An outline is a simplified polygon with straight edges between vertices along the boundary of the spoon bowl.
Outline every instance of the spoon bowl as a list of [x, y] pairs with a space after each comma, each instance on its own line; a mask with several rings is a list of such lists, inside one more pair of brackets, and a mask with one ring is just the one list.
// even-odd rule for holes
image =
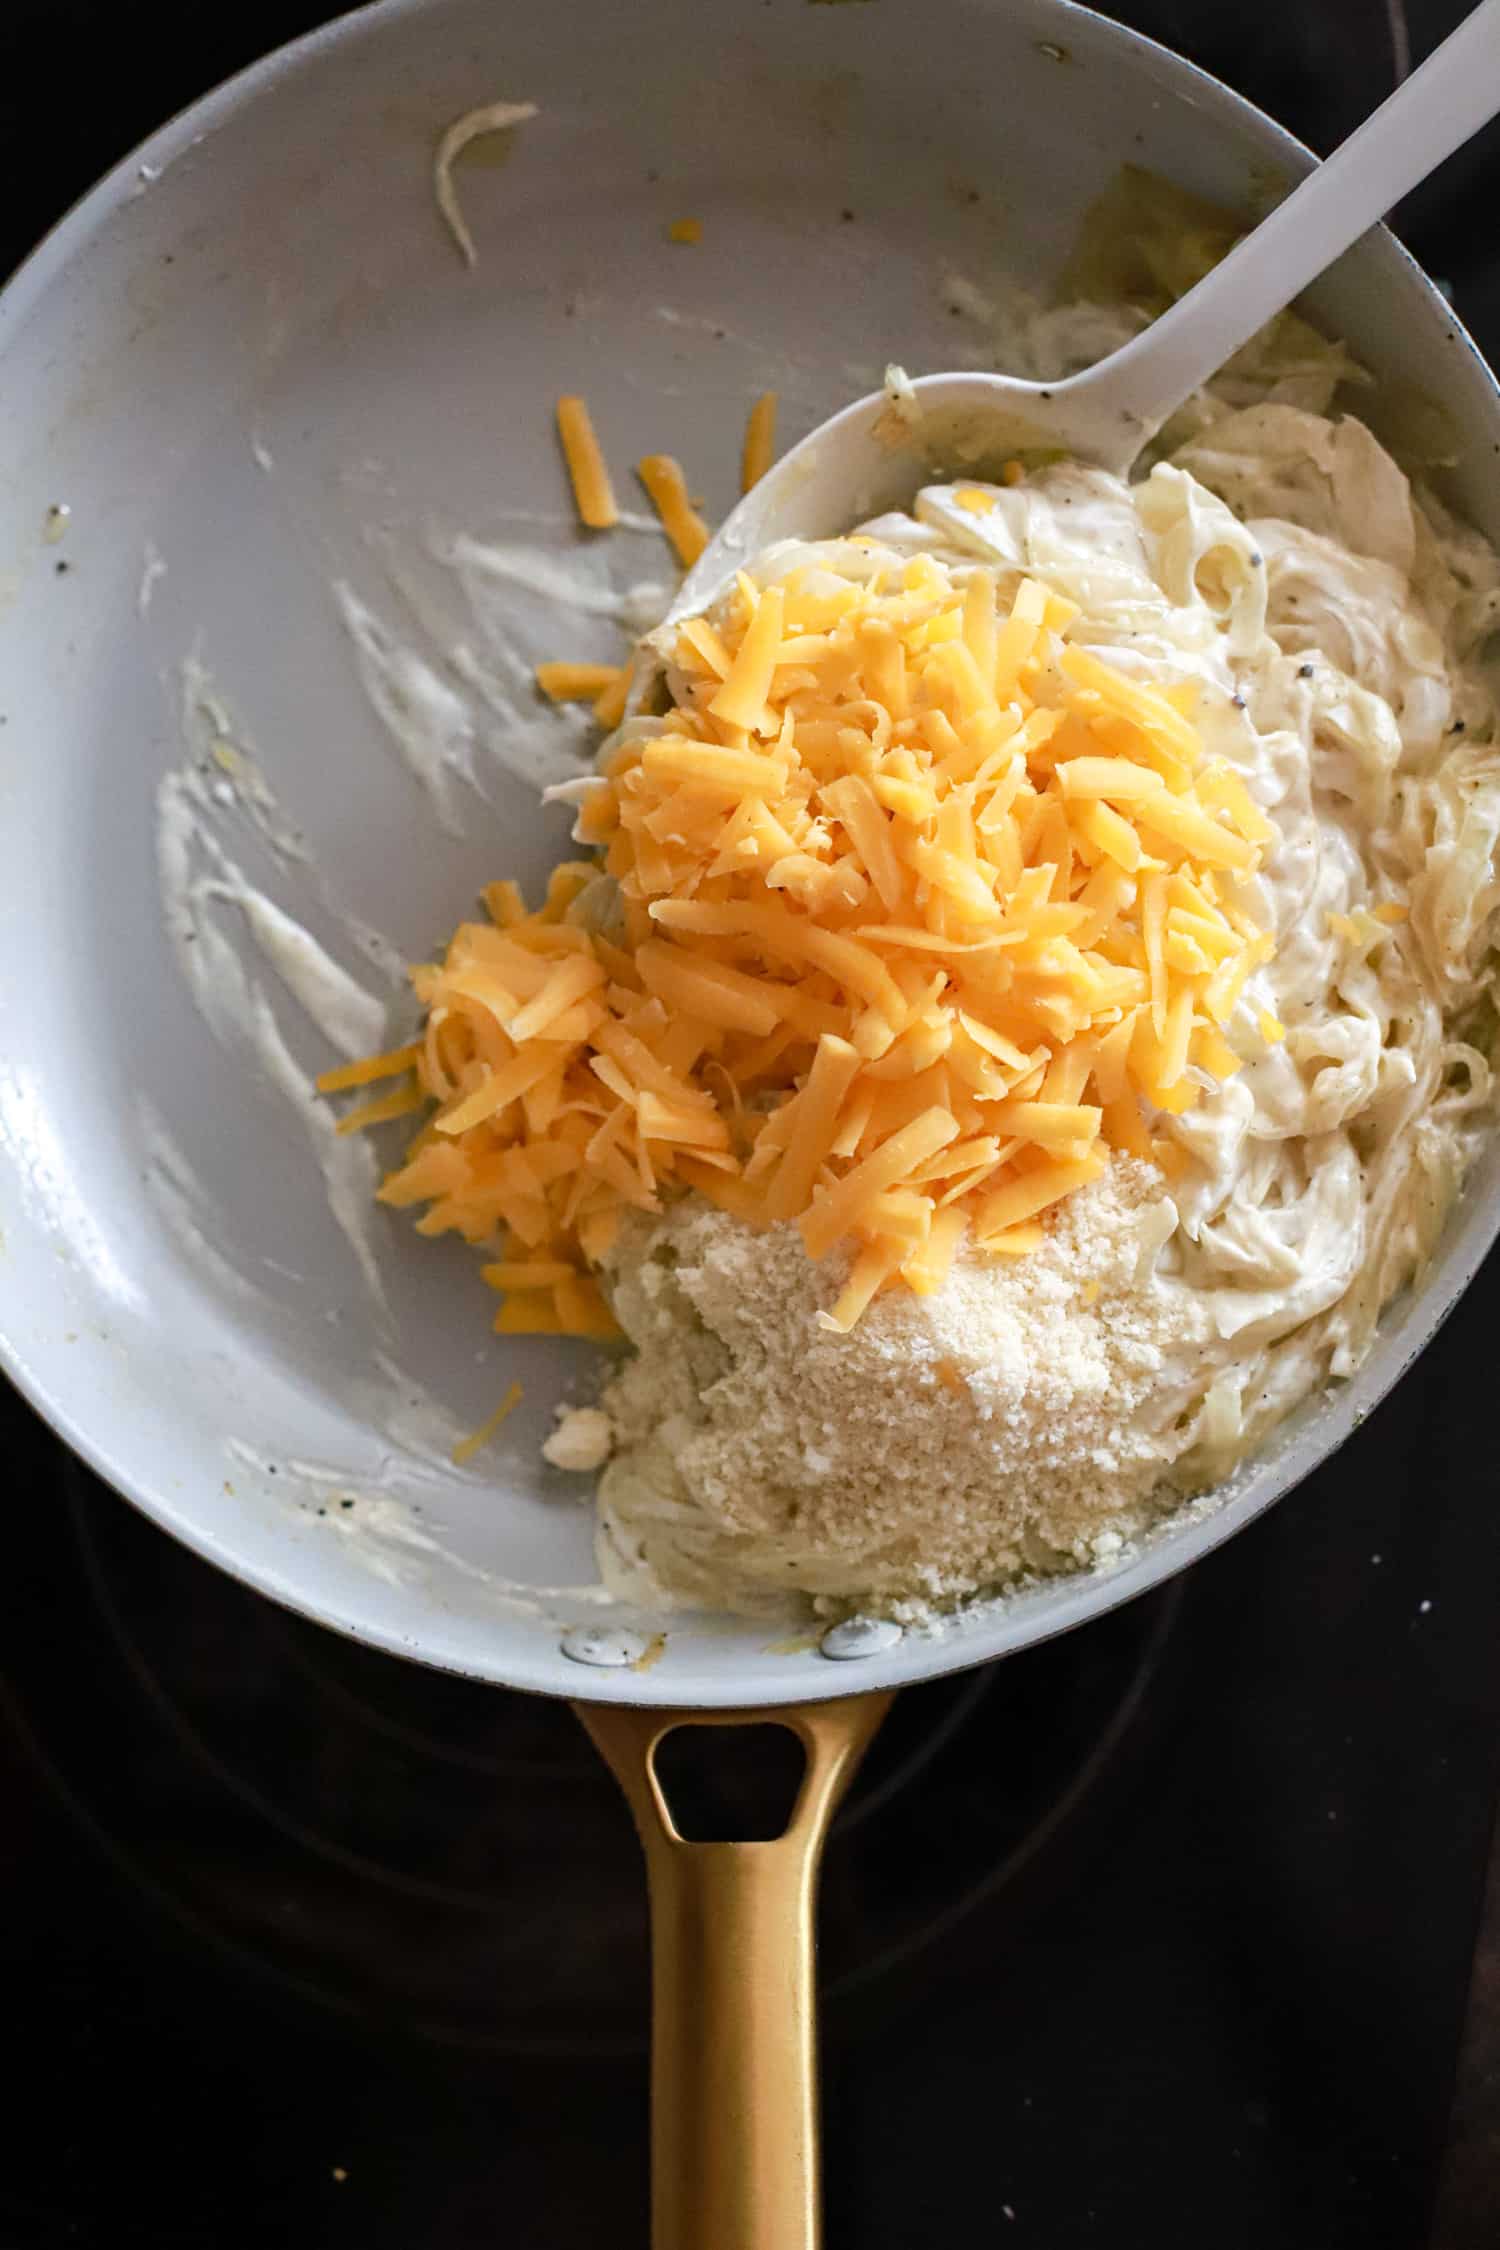
[[751, 558], [782, 539], [826, 539], [887, 511], [907, 509], [922, 485], [961, 473], [993, 482], [1011, 458], [1041, 449], [1059, 450], [1104, 466], [1133, 459], [1151, 432], [1109, 426], [1110, 402], [1096, 409], [1089, 380], [1122, 356], [1118, 353], [1083, 374], [1052, 385], [975, 372], [938, 373], [896, 383], [852, 403], [817, 427], [781, 458], [735, 506], [684, 579], [666, 618], [672, 624], [700, 612]]

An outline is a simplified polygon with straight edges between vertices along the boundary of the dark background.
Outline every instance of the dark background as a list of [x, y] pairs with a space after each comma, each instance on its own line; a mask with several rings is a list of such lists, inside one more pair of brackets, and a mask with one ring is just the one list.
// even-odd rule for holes
[[[1479, 1932], [1500, 1739], [1494, 1378], [1500, 1271], [1494, 1260], [1416, 1371], [1332, 1464], [1180, 1587], [994, 1673], [906, 1697], [830, 1854], [825, 1925], [830, 2250], [965, 2242], [1247, 2250], [1474, 2250], [1500, 2240], [1500, 1942]], [[566, 1712], [410, 1671], [278, 1614], [178, 1550], [75, 1467], [17, 1399], [0, 1397], [12, 1505], [0, 1607], [0, 1984], [12, 2075], [0, 2126], [0, 2247], [290, 2244], [459, 2250], [509, 2239], [536, 2250], [645, 2242], [644, 1920], [629, 1825]], [[293, 0], [244, 9], [9, 0], [0, 34], [0, 271], [148, 128], [323, 13]], [[1311, 0], [1296, 9], [1152, 0], [1116, 11], [1245, 91], [1326, 151], [1464, 11], [1449, 0]], [[1405, 209], [1400, 229], [1491, 355], [1500, 359], [1499, 145], [1488, 134]]]

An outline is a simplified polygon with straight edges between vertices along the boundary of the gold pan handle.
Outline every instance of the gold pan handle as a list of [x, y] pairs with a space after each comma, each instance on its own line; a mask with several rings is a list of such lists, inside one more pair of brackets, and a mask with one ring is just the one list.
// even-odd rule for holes
[[[645, 1850], [650, 1895], [653, 1969], [652, 2118], [653, 2250], [817, 2250], [820, 2238], [814, 1963], [814, 1906], [818, 1868], [830, 1818], [892, 1699], [875, 1694], [771, 1711], [685, 1712], [580, 1704], [578, 1714], [625, 1791]], [[685, 1840], [674, 1825], [654, 1764], [658, 1744], [679, 1726], [783, 1725], [801, 1742], [807, 1766], [788, 1827], [773, 1841], [696, 1843]]]

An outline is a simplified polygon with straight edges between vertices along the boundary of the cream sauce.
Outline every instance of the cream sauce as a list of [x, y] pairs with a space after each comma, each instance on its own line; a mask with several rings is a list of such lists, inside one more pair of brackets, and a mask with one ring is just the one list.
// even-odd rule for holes
[[[361, 923], [345, 922], [342, 934], [373, 975], [373, 986], [344, 965], [305, 923], [248, 877], [223, 840], [231, 822], [246, 826], [278, 869], [301, 879], [310, 907], [330, 914], [325, 887], [314, 876], [305, 841], [286, 819], [251, 753], [236, 741], [229, 715], [196, 659], [185, 671], [183, 702], [190, 752], [189, 761], [163, 775], [157, 789], [156, 852], [164, 926], [182, 977], [200, 1015], [220, 1045], [245, 1057], [294, 1114], [318, 1164], [328, 1204], [376, 1306], [386, 1308], [375, 1238], [376, 1155], [362, 1137], [339, 1137], [334, 1115], [292, 1049], [273, 992], [338, 1055], [353, 1059], [378, 1049], [386, 1035], [396, 951]], [[172, 1175], [158, 1166], [170, 1201]]]

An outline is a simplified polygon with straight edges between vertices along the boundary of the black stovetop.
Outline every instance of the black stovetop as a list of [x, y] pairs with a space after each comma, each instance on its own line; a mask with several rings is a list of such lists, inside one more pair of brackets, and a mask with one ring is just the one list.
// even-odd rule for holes
[[[1500, 2241], [1500, 1913], [1479, 1939], [1500, 1737], [1494, 1622], [1500, 1545], [1490, 1388], [1500, 1268], [1494, 1260], [1414, 1375], [1321, 1474], [1188, 1579], [1053, 1646], [901, 1698], [830, 1844], [823, 1913], [829, 2250], [924, 2250], [947, 2242], [1165, 2250], [1463, 2250]], [[637, 1852], [622, 1803], [568, 1711], [409, 1668], [280, 1613], [191, 1557], [90, 1479], [16, 1399], [0, 1394], [13, 1477], [0, 1632], [0, 1965], [13, 2074], [0, 2167], [0, 2248], [359, 2245], [359, 2250], [581, 2250], [646, 2241], [645, 1918]], [[0, 215], [1, 270], [96, 173], [170, 110], [323, 12], [305, 0], [234, 12], [10, 0], [0, 130], [12, 161]], [[1402, 40], [1419, 56], [1463, 11], [1456, 1], [1326, 0], [1292, 12], [1148, 0], [1117, 10], [1220, 72], [1326, 148], [1387, 90]], [[1489, 136], [1407, 209], [1404, 232], [1494, 356], [1500, 356], [1500, 258], [1491, 227], [1500, 150]]]

